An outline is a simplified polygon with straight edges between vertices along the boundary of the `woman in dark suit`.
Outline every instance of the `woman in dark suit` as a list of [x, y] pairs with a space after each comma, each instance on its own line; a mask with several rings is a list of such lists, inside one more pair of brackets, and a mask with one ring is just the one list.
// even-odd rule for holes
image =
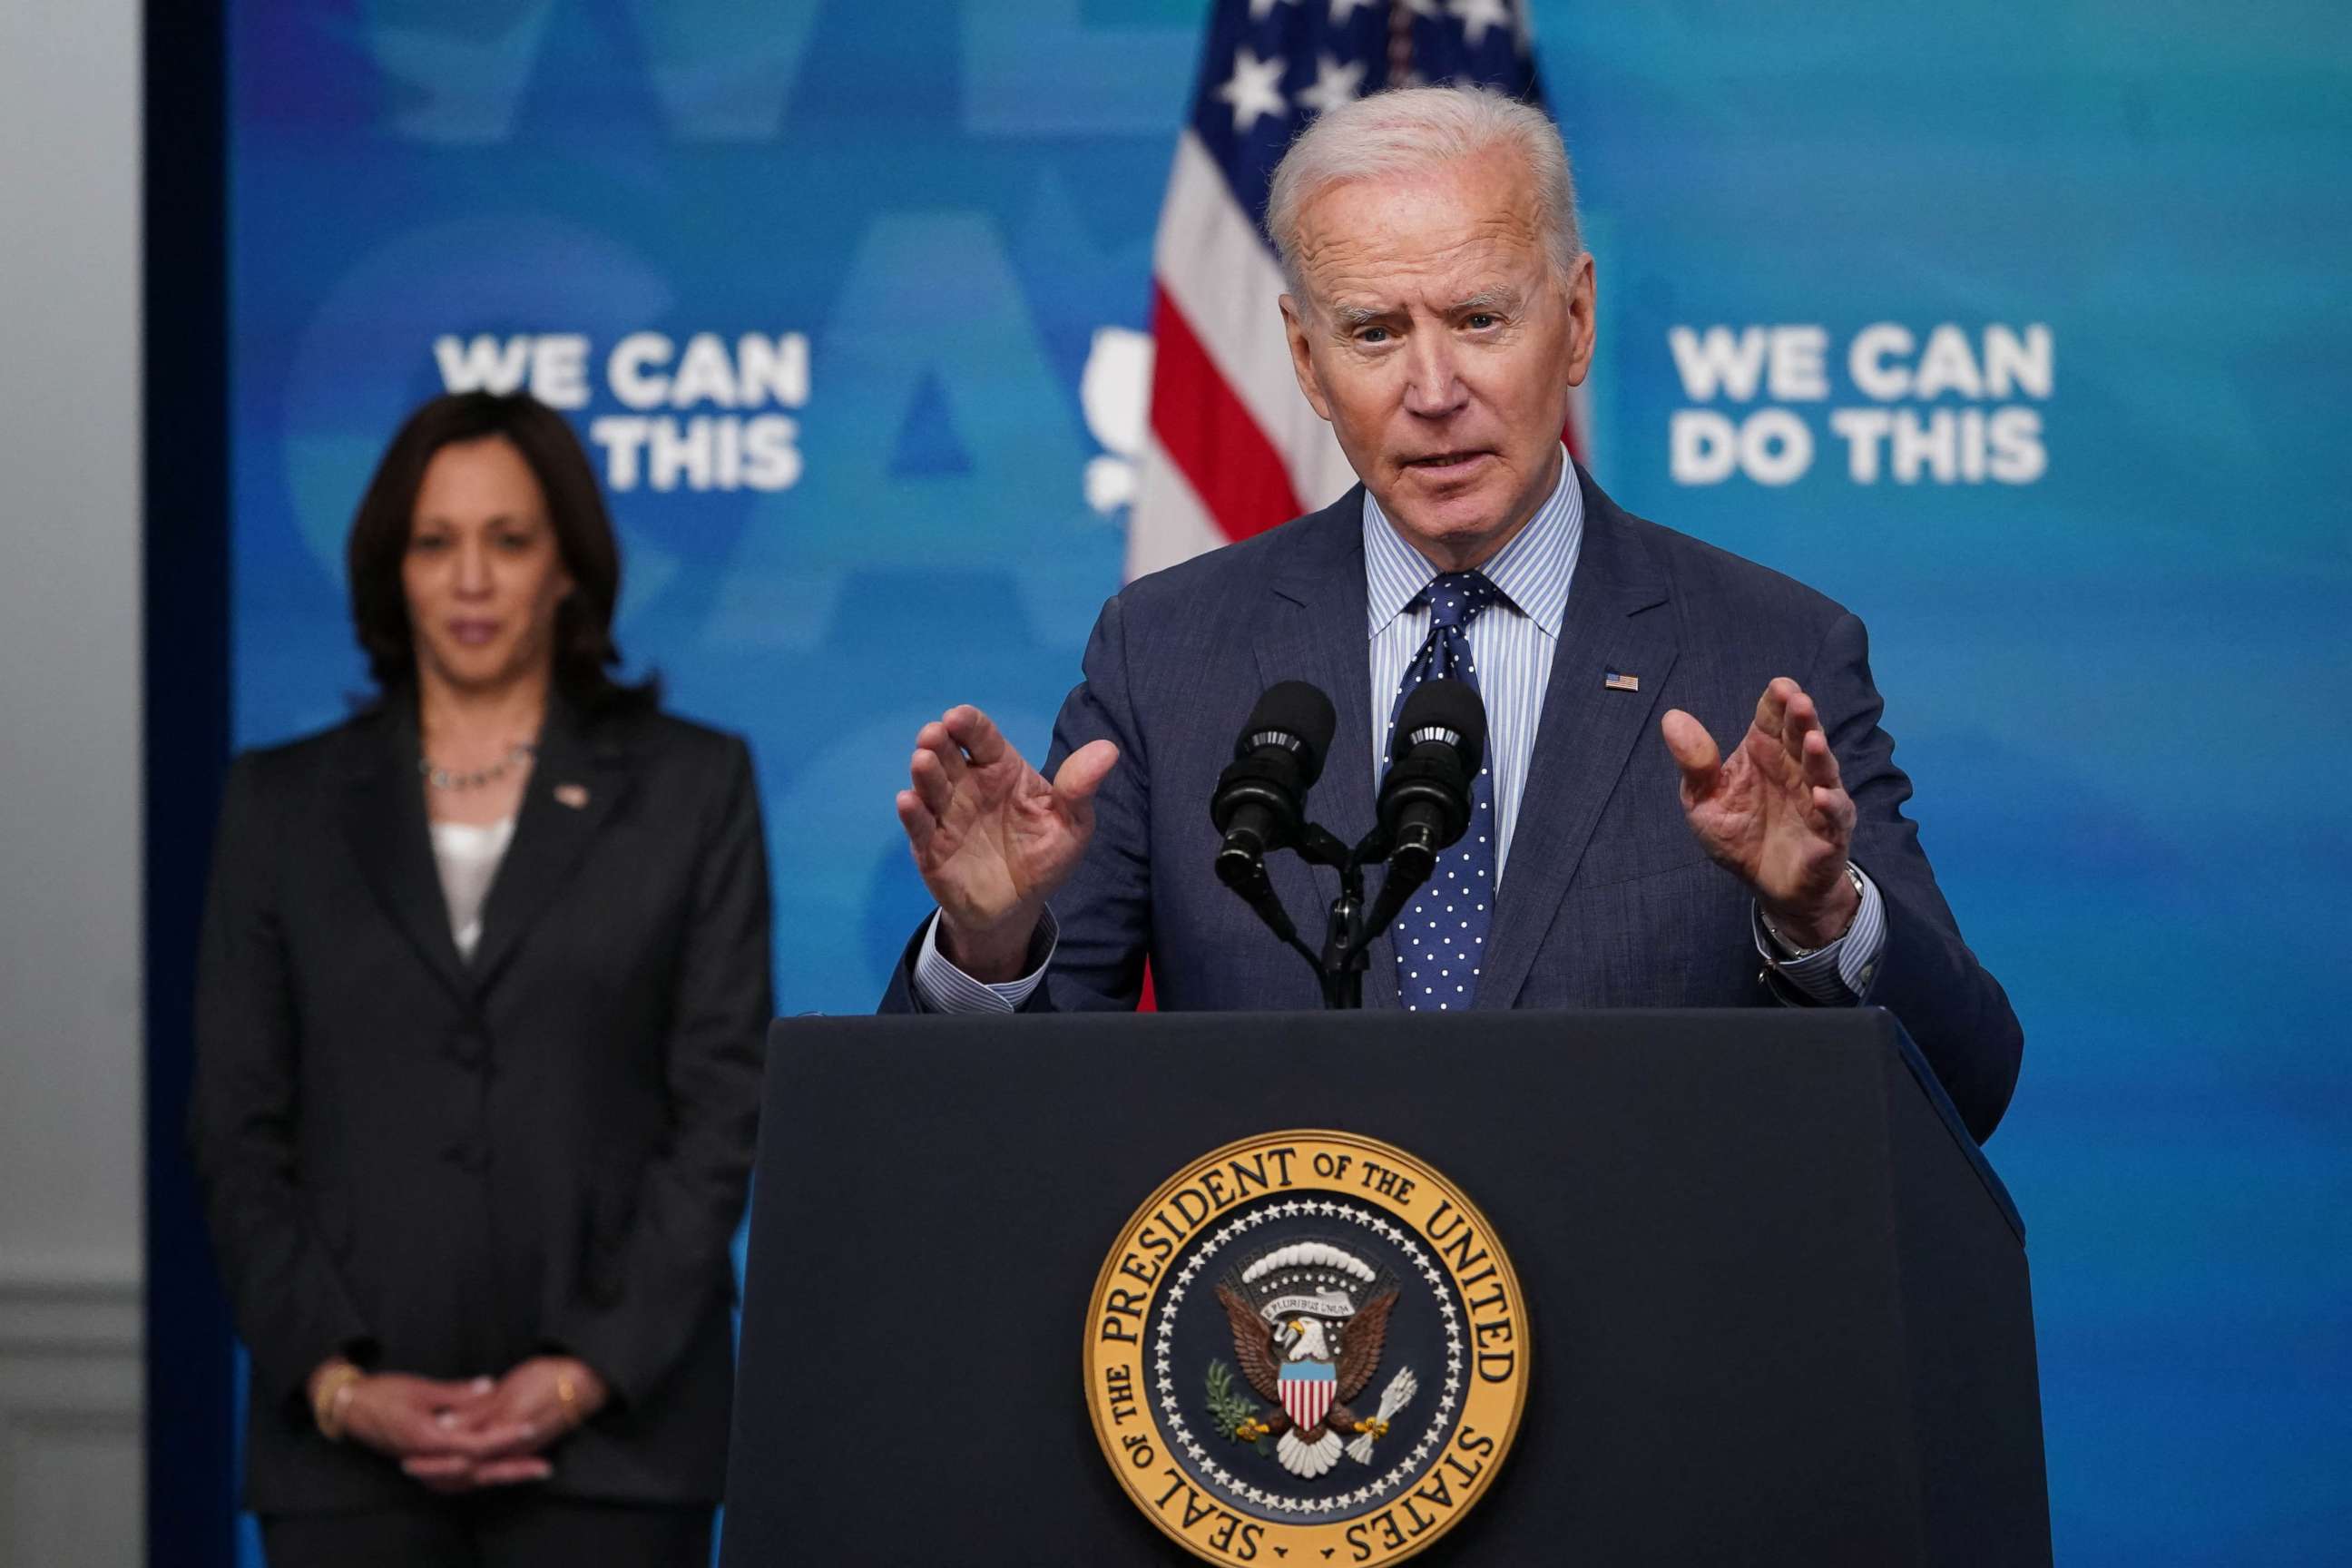
[[562, 417], [529, 398], [462, 394], [426, 404], [393, 440], [359, 509], [348, 547], [352, 609], [380, 695], [361, 715], [321, 734], [239, 758], [229, 777], [203, 937], [192, 1137], [216, 1250], [252, 1364], [246, 1484], [273, 1564], [703, 1563], [722, 1482], [731, 1383], [730, 1239], [743, 1204], [771, 994], [768, 881], [751, 764], [742, 742], [660, 713], [651, 689], [615, 684], [610, 626], [620, 575], [615, 544], [590, 463]]

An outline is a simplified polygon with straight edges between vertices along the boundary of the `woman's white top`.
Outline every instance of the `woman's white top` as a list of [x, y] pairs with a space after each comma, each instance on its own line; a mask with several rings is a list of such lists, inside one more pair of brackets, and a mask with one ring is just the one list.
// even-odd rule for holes
[[483, 909], [490, 887], [516, 826], [511, 816], [491, 824], [475, 825], [436, 821], [430, 824], [434, 852], [456, 944], [461, 958], [469, 963], [481, 935]]

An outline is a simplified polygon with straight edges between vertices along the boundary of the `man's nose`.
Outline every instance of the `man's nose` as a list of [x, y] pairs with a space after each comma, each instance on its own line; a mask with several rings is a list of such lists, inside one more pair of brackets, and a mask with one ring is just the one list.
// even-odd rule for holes
[[1421, 416], [1443, 416], [1458, 411], [1466, 401], [1466, 390], [1458, 375], [1451, 343], [1441, 335], [1421, 335], [1409, 351], [1404, 405], [1409, 412]]

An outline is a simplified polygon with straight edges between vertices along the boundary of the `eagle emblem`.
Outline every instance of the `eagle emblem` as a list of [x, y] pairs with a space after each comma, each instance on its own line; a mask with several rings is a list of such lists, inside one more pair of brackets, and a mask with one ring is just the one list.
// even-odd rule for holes
[[1426, 1548], [1486, 1496], [1517, 1431], [1528, 1387], [1528, 1349], [1520, 1287], [1498, 1240], [1459, 1188], [1409, 1152], [1344, 1131], [1262, 1132], [1194, 1159], [1137, 1208], [1112, 1245], [1088, 1302], [1085, 1388], [1096, 1435], [1122, 1489], [1154, 1527], [1200, 1560], [1219, 1564], [1378, 1563], [1391, 1568]]
[[1389, 1314], [1400, 1297], [1397, 1280], [1346, 1247], [1325, 1240], [1299, 1240], [1265, 1249], [1229, 1270], [1215, 1289], [1230, 1325], [1237, 1362], [1250, 1387], [1273, 1408], [1223, 1423], [1231, 1436], [1246, 1443], [1276, 1438], [1275, 1457], [1291, 1474], [1318, 1477], [1337, 1467], [1343, 1454], [1370, 1465], [1375, 1441], [1388, 1432], [1390, 1418], [1412, 1397], [1418, 1384], [1411, 1368], [1400, 1369], [1388, 1384], [1374, 1413], [1360, 1415], [1353, 1407], [1378, 1371], [1386, 1341]]

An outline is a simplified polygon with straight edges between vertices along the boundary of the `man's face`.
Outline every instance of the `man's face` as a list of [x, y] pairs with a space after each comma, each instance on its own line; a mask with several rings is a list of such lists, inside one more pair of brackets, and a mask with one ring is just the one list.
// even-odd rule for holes
[[1405, 179], [1346, 183], [1323, 191], [1302, 212], [1297, 255], [1307, 297], [1281, 302], [1299, 385], [1395, 527], [1433, 563], [1454, 571], [1484, 563], [1522, 526], [1555, 487], [1570, 389], [1584, 379], [1593, 343], [1594, 274], [1588, 256], [1566, 279], [1557, 273], [1536, 220], [1534, 184], [1517, 155], [1500, 148]]

